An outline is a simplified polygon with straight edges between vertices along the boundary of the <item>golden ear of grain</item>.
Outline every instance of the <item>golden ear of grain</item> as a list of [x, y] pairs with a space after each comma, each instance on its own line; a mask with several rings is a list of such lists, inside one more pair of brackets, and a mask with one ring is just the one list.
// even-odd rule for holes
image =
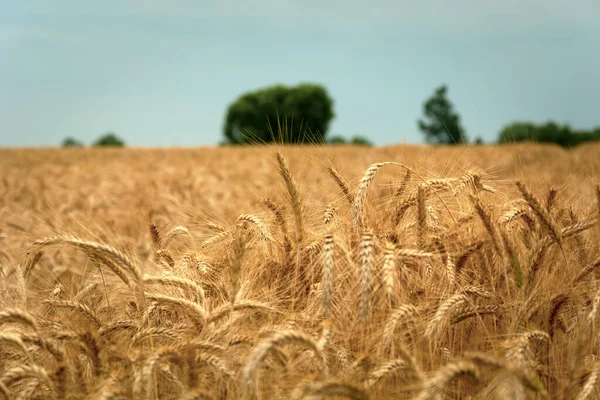
[[370, 398], [364, 390], [348, 383], [336, 382], [317, 382], [311, 384], [303, 385], [302, 390], [303, 394], [302, 398], [325, 397], [343, 397], [355, 400], [367, 400]]
[[330, 203], [326, 208], [324, 214], [324, 218], [323, 220], [324, 224], [328, 224], [336, 217], [336, 213], [338, 208], [332, 203]]
[[404, 304], [391, 312], [386, 321], [384, 326], [383, 335], [380, 347], [380, 353], [383, 357], [391, 347], [393, 342], [397, 338], [396, 333], [398, 328], [402, 327], [404, 332], [411, 336], [416, 329], [416, 321], [415, 316], [417, 313], [417, 309], [412, 305], [408, 304]]
[[200, 305], [194, 302], [180, 298], [157, 294], [147, 294], [146, 297], [148, 300], [153, 301], [160, 305], [173, 307], [180, 310], [191, 318], [195, 324], [202, 327], [206, 324], [208, 317], [207, 311]]
[[0, 311], [0, 325], [7, 323], [17, 323], [25, 325], [31, 327], [34, 331], [39, 332], [39, 327], [35, 319], [32, 315], [25, 311], [20, 309], [14, 308], [8, 308]]
[[167, 248], [167, 247], [175, 236], [182, 235], [186, 235], [190, 237], [191, 237], [191, 235], [188, 229], [184, 226], [175, 226], [167, 232], [162, 240], [162, 246], [163, 248]]
[[397, 198], [401, 196], [404, 192], [405, 191], [409, 181], [411, 177], [411, 170], [407, 169], [401, 183], [395, 191], [394, 193], [394, 197]]
[[376, 369], [370, 373], [367, 382], [366, 387], [370, 388], [374, 387], [379, 381], [388, 376], [396, 373], [403, 370], [407, 367], [405, 360], [399, 358], [394, 360], [386, 362], [381, 365]]
[[261, 219], [253, 215], [247, 214], [241, 214], [238, 218], [236, 222], [236, 226], [242, 227], [248, 224], [256, 228], [260, 233], [261, 239], [271, 243], [275, 241], [267, 226], [263, 223]]
[[395, 248], [396, 246], [388, 242], [385, 249], [384, 258], [382, 269], [382, 274], [383, 282], [385, 289], [389, 301], [390, 303], [393, 295], [395, 283], [397, 279], [397, 275], [396, 271], [397, 265], [397, 260], [395, 252]]
[[28, 255], [28, 256], [25, 263], [22, 268], [24, 278], [27, 278], [31, 271], [36, 265], [42, 257], [43, 253], [42, 251], [37, 251], [32, 255]]
[[175, 276], [156, 276], [144, 275], [144, 284], [157, 284], [165, 286], [169, 286], [183, 289], [188, 290], [195, 294], [200, 301], [205, 301], [205, 294], [203, 288], [196, 282], [192, 280], [184, 278], [180, 278]]
[[468, 301], [467, 297], [463, 293], [458, 293], [444, 301], [437, 310], [433, 318], [429, 322], [425, 331], [424, 336], [426, 338], [435, 340], [443, 327], [443, 325], [450, 316]]
[[66, 235], [68, 236], [54, 236], [36, 241], [31, 245], [35, 249], [40, 249], [48, 246], [60, 244], [67, 244], [83, 250], [92, 255], [96, 253], [110, 259], [122, 267], [127, 271], [132, 274], [136, 282], [140, 283], [142, 276], [140, 269], [129, 257], [119, 250], [113, 247], [101, 243], [90, 241], [86, 241], [76, 237]]
[[478, 384], [480, 377], [478, 368], [472, 363], [465, 361], [459, 361], [455, 363], [448, 364], [437, 371], [434, 376], [425, 382], [424, 387], [421, 391], [417, 399], [422, 400], [434, 398], [443, 392], [448, 385], [448, 384], [457, 379], [465, 379], [474, 385]]
[[549, 191], [546, 198], [545, 206], [547, 213], [551, 212], [556, 200], [556, 198], [558, 191], [557, 189], [553, 187]]
[[164, 261], [170, 268], [174, 268], [175, 266], [175, 262], [169, 251], [161, 249], [160, 249], [155, 252], [155, 256], [158, 261]]
[[563, 238], [561, 232], [561, 230], [555, 221], [550, 215], [547, 209], [542, 206], [540, 202], [527, 187], [523, 182], [517, 180], [516, 184], [523, 197], [537, 216], [540, 221], [547, 229], [555, 241], [562, 247], [563, 245]]
[[330, 164], [327, 168], [328, 173], [336, 183], [337, 183], [349, 204], [352, 205], [354, 200], [349, 186], [347, 182], [344, 177], [340, 174], [338, 170], [331, 165]]
[[269, 313], [279, 313], [279, 311], [267, 303], [251, 300], [238, 300], [232, 306], [229, 304], [224, 304], [212, 310], [210, 314], [207, 319], [207, 323], [213, 323], [235, 311], [239, 311], [244, 310], [244, 311], [251, 310]]
[[220, 242], [231, 236], [231, 232], [224, 230], [226, 231], [221, 231], [215, 235], [210, 238], [206, 240], [201, 244], [201, 248], [207, 248]]
[[156, 249], [158, 249], [162, 248], [160, 232], [158, 228], [155, 224], [151, 223], [149, 226], [150, 236], [151, 234], [152, 241]]
[[459, 274], [469, 257], [481, 248], [484, 242], [479, 240], [466, 247], [457, 257], [457, 260], [455, 264], [456, 274]]
[[319, 362], [322, 374], [326, 374], [327, 371], [324, 353], [319, 348], [318, 342], [311, 337], [301, 332], [289, 330], [277, 332], [271, 337], [261, 342], [254, 348], [242, 370], [242, 382], [245, 391], [249, 398], [253, 398], [258, 395], [258, 387], [257, 377], [258, 371], [267, 356], [276, 349], [281, 346], [289, 344], [297, 344], [307, 348], [313, 352]]
[[523, 285], [524, 281], [524, 275], [520, 260], [517, 252], [514, 246], [508, 236], [504, 230], [500, 229], [500, 233], [505, 250], [512, 268], [513, 275], [516, 286], [520, 289]]
[[290, 198], [295, 221], [296, 233], [296, 242], [298, 245], [302, 243], [304, 234], [303, 213], [303, 209], [296, 183], [292, 175], [286, 160], [280, 152], [276, 152], [276, 157], [278, 162], [280, 173], [283, 179]]
[[20, 350], [21, 350], [23, 354], [27, 354], [27, 348], [24, 343], [19, 334], [13, 333], [0, 333], [0, 347], [11, 346]]
[[486, 230], [490, 236], [494, 248], [498, 254], [502, 257], [504, 256], [504, 253], [499, 234], [490, 214], [488, 212], [484, 207], [479, 198], [473, 195], [469, 195], [469, 199], [470, 199]]
[[42, 302], [56, 308], [65, 308], [73, 310], [78, 312], [96, 325], [96, 327], [100, 327], [103, 325], [100, 319], [96, 313], [89, 307], [83, 303], [78, 302], [74, 301], [54, 300], [46, 300]]
[[585, 400], [590, 399], [592, 395], [596, 389], [600, 380], [600, 363], [596, 362], [592, 371], [586, 380], [581, 391], [578, 396], [576, 400]]
[[275, 223], [279, 228], [283, 236], [283, 248], [286, 256], [289, 256], [292, 248], [289, 238], [288, 232], [286, 224], [284, 217], [282, 208], [266, 197], [263, 202], [268, 209], [272, 212], [275, 217]]
[[37, 380], [41, 384], [46, 386], [52, 393], [54, 390], [54, 386], [46, 369], [35, 364], [30, 365], [24, 365], [16, 367], [6, 371], [2, 377], [2, 383], [5, 387], [9, 387], [22, 380], [31, 378]]
[[368, 189], [374, 178], [377, 171], [388, 163], [381, 162], [373, 164], [367, 168], [364, 172], [357, 190], [355, 198], [353, 204], [353, 223], [356, 229], [364, 224], [363, 209], [367, 194]]

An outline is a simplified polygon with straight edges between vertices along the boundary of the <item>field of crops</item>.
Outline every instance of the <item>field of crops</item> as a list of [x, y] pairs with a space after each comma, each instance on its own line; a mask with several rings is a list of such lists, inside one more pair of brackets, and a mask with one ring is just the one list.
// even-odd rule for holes
[[50, 149], [0, 150], [0, 398], [19, 399], [294, 399], [299, 398], [402, 399], [596, 399], [600, 390], [600, 145], [585, 145], [568, 151], [554, 146], [518, 145], [501, 147], [275, 147], [196, 149]]

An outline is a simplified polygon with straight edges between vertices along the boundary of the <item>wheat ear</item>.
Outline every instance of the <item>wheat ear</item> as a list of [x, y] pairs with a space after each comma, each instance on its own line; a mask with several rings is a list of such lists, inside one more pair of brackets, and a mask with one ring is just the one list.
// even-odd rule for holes
[[382, 276], [386, 294], [390, 303], [393, 295], [394, 289], [394, 285], [397, 279], [396, 274], [397, 260], [395, 252], [395, 247], [392, 243], [387, 243], [384, 255], [384, 258], [382, 270]]
[[338, 185], [342, 191], [346, 199], [351, 206], [354, 200], [349, 186], [347, 182], [343, 176], [331, 165], [327, 167], [328, 173], [332, 178]]
[[600, 363], [596, 363], [591, 373], [587, 379], [582, 389], [577, 398], [577, 400], [587, 400], [594, 392], [598, 384], [600, 376]]
[[31, 246], [36, 249], [52, 245], [65, 243], [81, 249], [92, 254], [97, 253], [110, 259], [126, 269], [134, 277], [137, 282], [141, 282], [142, 275], [140, 270], [134, 262], [129, 257], [119, 250], [104, 244], [96, 242], [83, 240], [74, 236], [55, 236], [35, 241]]
[[283, 345], [295, 343], [303, 346], [309, 349], [314, 353], [318, 360], [323, 373], [326, 373], [326, 367], [324, 355], [319, 349], [319, 343], [311, 337], [301, 332], [295, 331], [282, 331], [276, 333], [271, 337], [258, 344], [253, 350], [246, 364], [242, 370], [242, 381], [244, 388], [248, 395], [252, 398], [256, 396], [258, 390], [256, 381], [258, 371], [266, 357], [274, 350]]
[[444, 323], [448, 317], [468, 301], [467, 297], [463, 293], [459, 293], [444, 301], [439, 307], [434, 316], [429, 322], [429, 323], [424, 334], [425, 338], [433, 339], [439, 335]]
[[516, 184], [523, 197], [537, 216], [540, 221], [548, 230], [554, 240], [558, 243], [561, 248], [563, 247], [563, 239], [560, 228], [551, 216], [548, 211], [526, 186], [523, 182], [517, 180]]
[[175, 287], [191, 291], [203, 302], [205, 298], [205, 294], [203, 288], [199, 284], [194, 281], [189, 279], [172, 276], [156, 276], [144, 275], [144, 284], [157, 284], [159, 285]]
[[196, 323], [200, 322], [202, 327], [206, 323], [208, 316], [207, 312], [203, 307], [196, 303], [191, 301], [179, 298], [156, 294], [147, 294], [146, 297], [147, 299], [155, 302], [160, 305], [165, 305], [173, 307], [179, 309], [192, 318]]
[[290, 196], [295, 222], [296, 232], [296, 242], [298, 245], [302, 243], [304, 234], [303, 217], [303, 211], [299, 193], [298, 192], [296, 183], [292, 175], [286, 160], [280, 152], [276, 152], [276, 157], [278, 162], [280, 173], [284, 181], [287, 190]]
[[433, 377], [426, 381], [417, 399], [422, 400], [435, 398], [442, 393], [449, 383], [457, 379], [467, 378], [472, 384], [477, 384], [479, 381], [479, 371], [476, 366], [472, 363], [464, 361], [460, 361], [445, 366], [438, 370]]
[[343, 397], [355, 400], [368, 400], [369, 397], [365, 391], [349, 383], [335, 382], [318, 382], [302, 386], [302, 398], [325, 397]]
[[0, 311], [0, 325], [7, 323], [17, 323], [26, 325], [32, 328], [34, 331], [39, 332], [39, 328], [35, 318], [30, 314], [20, 309], [14, 308], [8, 308]]

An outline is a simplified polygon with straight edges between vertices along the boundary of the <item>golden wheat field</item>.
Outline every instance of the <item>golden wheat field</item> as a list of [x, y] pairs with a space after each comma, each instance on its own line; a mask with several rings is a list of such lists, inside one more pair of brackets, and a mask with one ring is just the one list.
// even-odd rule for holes
[[600, 145], [586, 145], [570, 150], [540, 145], [464, 147], [395, 146], [382, 148], [257, 146], [249, 148], [163, 149], [48, 149], [0, 150], [0, 397], [11, 399], [298, 399], [302, 398], [397, 399], [596, 399], [600, 391]]

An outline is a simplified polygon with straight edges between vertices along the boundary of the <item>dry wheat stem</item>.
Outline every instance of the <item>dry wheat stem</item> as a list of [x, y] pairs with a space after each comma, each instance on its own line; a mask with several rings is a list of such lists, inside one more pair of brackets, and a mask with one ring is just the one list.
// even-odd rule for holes
[[363, 233], [360, 245], [359, 256], [359, 308], [358, 313], [359, 321], [363, 324], [368, 324], [370, 317], [373, 292], [373, 234], [370, 230]]
[[329, 315], [333, 293], [333, 286], [334, 280], [333, 276], [334, 258], [334, 242], [332, 234], [328, 233], [324, 239], [323, 251], [322, 274], [321, 289], [322, 287], [322, 311], [325, 316]]

